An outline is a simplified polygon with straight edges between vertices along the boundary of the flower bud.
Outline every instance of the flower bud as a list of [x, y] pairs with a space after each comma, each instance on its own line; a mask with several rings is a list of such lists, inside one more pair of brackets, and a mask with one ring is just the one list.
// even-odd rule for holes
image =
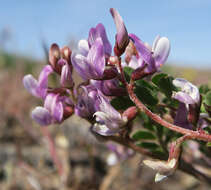
[[114, 20], [116, 27], [117, 31], [116, 38], [116, 43], [114, 49], [114, 51], [117, 56], [121, 56], [124, 52], [129, 42], [129, 39], [127, 30], [125, 26], [122, 18], [119, 14], [118, 11], [116, 11], [113, 7], [112, 9], [111, 7], [110, 12]]
[[72, 53], [69, 47], [66, 46], [62, 48], [61, 51], [61, 55], [63, 59], [67, 60], [68, 64], [72, 66], [71, 63], [71, 53]]
[[118, 74], [118, 72], [116, 68], [112, 67], [104, 70], [102, 81], [103, 80], [107, 80], [115, 78]]
[[57, 63], [60, 58], [60, 51], [59, 46], [55, 43], [51, 45], [49, 52], [49, 62], [52, 67], [56, 72], [57, 69]]
[[136, 115], [137, 115], [138, 111], [136, 107], [137, 106], [133, 106], [129, 107], [126, 111], [123, 112], [122, 116], [127, 118], [128, 121], [133, 121], [131, 120], [135, 119]]

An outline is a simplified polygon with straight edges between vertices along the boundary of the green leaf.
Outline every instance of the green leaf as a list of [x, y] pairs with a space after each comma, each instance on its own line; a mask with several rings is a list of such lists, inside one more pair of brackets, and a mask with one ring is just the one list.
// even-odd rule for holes
[[163, 73], [161, 73], [156, 75], [152, 78], [152, 82], [156, 85], [157, 85], [161, 92], [165, 94], [168, 98], [171, 98], [172, 94], [172, 91], [177, 90], [175, 86], [173, 85], [172, 80], [173, 82], [173, 77], [171, 77]]
[[157, 92], [157, 87], [154, 85], [144, 80], [138, 80], [135, 82], [137, 86], [143, 86], [153, 91]]
[[158, 124], [156, 124], [157, 135], [160, 137], [162, 137], [163, 133], [163, 131], [164, 127]]
[[155, 131], [156, 126], [155, 126], [150, 122], [145, 122], [143, 125], [143, 127], [151, 131]]
[[138, 131], [132, 135], [132, 138], [135, 140], [143, 140], [141, 139], [148, 140], [152, 140], [157, 138], [151, 133], [147, 131]]
[[115, 109], [120, 110], [126, 110], [128, 107], [133, 106], [134, 106], [134, 103], [130, 100], [128, 96], [120, 96], [122, 97], [117, 97], [113, 99], [112, 98], [111, 104]]
[[149, 83], [143, 80], [138, 80], [136, 83], [136, 85], [135, 92], [138, 98], [144, 103], [150, 106], [153, 106], [157, 104], [158, 102], [157, 95], [157, 91], [156, 87]]
[[153, 75], [152, 82], [158, 86], [159, 84], [159, 80], [160, 82], [161, 78], [167, 77], [168, 75], [164, 73], [160, 73], [158, 74], [154, 76]]
[[159, 146], [159, 145], [155, 143], [149, 142], [143, 142], [139, 143], [136, 145], [147, 149], [154, 150], [160, 147]]
[[207, 92], [205, 96], [204, 103], [209, 106], [211, 106], [211, 90]]
[[123, 71], [124, 70], [125, 77], [128, 83], [130, 81], [130, 77], [132, 73], [132, 72], [135, 70], [130, 67], [124, 67]]
[[209, 90], [209, 89], [208, 85], [201, 85], [199, 88], [200, 95], [201, 94], [206, 94]]

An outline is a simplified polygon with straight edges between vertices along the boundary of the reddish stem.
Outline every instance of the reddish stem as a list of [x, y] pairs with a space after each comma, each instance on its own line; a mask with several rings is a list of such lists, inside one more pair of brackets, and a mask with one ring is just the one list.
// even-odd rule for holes
[[158, 115], [151, 112], [137, 97], [133, 90], [133, 86], [129, 84], [127, 84], [126, 87], [131, 100], [135, 103], [136, 106], [153, 120], [157, 123], [169, 129], [188, 136], [190, 137], [188, 138], [202, 140], [207, 142], [211, 142], [211, 135], [204, 133], [198, 132], [200, 131], [195, 131], [183, 128], [176, 125], [170, 123], [164, 120], [159, 116]]
[[54, 164], [57, 168], [60, 176], [64, 175], [63, 174], [63, 168], [61, 162], [58, 157], [55, 146], [55, 144], [51, 136], [51, 135], [48, 130], [46, 126], [42, 127], [41, 126], [41, 131], [42, 131], [44, 138], [45, 136], [48, 142], [50, 154], [54, 163]]
[[124, 85], [125, 85], [130, 98], [141, 111], [142, 111], [149, 117], [157, 123], [169, 129], [185, 135], [188, 136], [189, 136], [190, 139], [195, 139], [202, 140], [207, 142], [211, 142], [211, 135], [198, 131], [189, 130], [170, 123], [164, 120], [159, 116], [158, 115], [153, 113], [139, 100], [134, 92], [133, 88], [134, 88], [133, 84], [133, 80], [130, 81], [130, 84], [128, 84], [125, 78], [125, 77], [122, 66], [121, 65], [121, 59], [119, 56], [119, 64], [118, 64], [121, 75]]

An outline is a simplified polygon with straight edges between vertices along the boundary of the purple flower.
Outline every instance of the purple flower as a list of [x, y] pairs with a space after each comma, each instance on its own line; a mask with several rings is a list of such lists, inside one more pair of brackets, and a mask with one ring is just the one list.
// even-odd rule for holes
[[89, 50], [88, 42], [84, 40], [79, 42], [79, 48], [80, 52], [79, 54], [73, 53], [72, 56], [71, 60], [74, 67], [78, 73], [84, 80], [95, 79], [99, 79], [103, 77], [103, 75], [105, 68], [106, 64], [105, 63], [105, 58], [103, 42], [101, 38], [99, 36], [94, 42]]
[[87, 85], [89, 86], [82, 86], [81, 89], [82, 90], [78, 97], [77, 103], [75, 107], [75, 114], [81, 117], [90, 119], [93, 118], [93, 114], [97, 111], [98, 111], [98, 104], [99, 106], [98, 97], [98, 93], [97, 89], [93, 86], [91, 85]]
[[186, 80], [181, 78], [177, 78], [173, 80], [174, 87], [175, 86], [181, 88], [181, 91], [173, 93], [173, 98], [176, 99], [181, 102], [187, 105], [192, 104], [199, 104], [200, 102], [200, 94], [198, 88], [194, 85]]
[[[145, 72], [149, 73], [153, 73], [157, 71], [166, 61], [168, 57], [170, 50], [170, 44], [169, 40], [165, 37], [161, 37], [157, 36], [153, 43], [152, 49], [148, 44], [147, 44], [143, 42], [134, 34], [129, 34], [129, 35], [133, 42], [135, 46], [138, 53], [138, 55], [136, 58], [138, 63], [137, 66], [140, 67], [140, 66], [143, 67], [146, 63], [147, 65], [146, 69], [145, 67]], [[134, 61], [134, 60], [135, 59], [131, 60]]]
[[59, 46], [56, 44], [52, 44], [49, 53], [49, 62], [54, 70], [57, 74], [61, 75], [61, 79], [60, 82], [62, 87], [73, 87], [74, 83], [72, 77], [72, 72], [71, 55], [71, 50], [67, 47], [65, 47], [60, 50]]
[[116, 11], [113, 7], [112, 9], [111, 7], [110, 12], [114, 20], [116, 27], [117, 31], [116, 38], [116, 44], [114, 50], [117, 56], [119, 56], [123, 53], [124, 53], [125, 50], [129, 42], [129, 38], [127, 30], [125, 26], [122, 18], [118, 12], [119, 11]]
[[23, 84], [24, 86], [27, 90], [29, 92], [34, 96], [37, 97], [42, 98], [44, 99], [47, 93], [48, 83], [48, 77], [53, 71], [52, 67], [49, 65], [48, 65], [44, 67], [39, 76], [39, 78], [37, 81], [31, 74], [24, 76], [23, 80]]
[[178, 108], [177, 111], [174, 121], [174, 124], [187, 129], [193, 129], [193, 125], [188, 121], [188, 110], [185, 104], [184, 103], [180, 103]]
[[199, 91], [197, 87], [191, 83], [184, 79], [178, 78], [173, 80], [173, 84], [181, 89], [181, 91], [173, 93], [172, 97], [180, 102], [179, 107], [177, 111], [174, 123], [179, 126], [190, 129], [193, 129], [193, 123], [195, 126], [198, 121], [199, 117], [201, 100]]
[[103, 93], [98, 92], [99, 102], [99, 111], [98, 111], [93, 115], [96, 116], [96, 122], [93, 127], [92, 130], [101, 135], [106, 136], [110, 136], [120, 132], [127, 122], [127, 117], [121, 116], [121, 114], [113, 108], [108, 100], [101, 94]]
[[103, 45], [104, 49], [104, 53], [106, 57], [109, 56], [110, 56], [112, 49], [110, 42], [108, 40], [105, 29], [103, 25], [104, 24], [99, 23], [95, 28], [91, 28], [89, 32], [88, 43], [90, 49], [94, 43], [95, 45], [95, 43], [98, 38], [101, 38]]
[[107, 80], [97, 81], [95, 80], [91, 80], [90, 83], [103, 93], [106, 96], [121, 96], [126, 95], [126, 92], [124, 88], [119, 87], [119, 83], [118, 79], [114, 78], [115, 79]]
[[59, 94], [49, 93], [46, 97], [44, 103], [44, 107], [39, 106], [35, 108], [32, 112], [32, 118], [38, 123], [43, 126], [49, 125], [53, 123], [60, 123], [63, 121], [63, 117], [64, 111], [65, 106], [72, 105], [72, 103], [70, 99], [64, 96], [60, 96]]

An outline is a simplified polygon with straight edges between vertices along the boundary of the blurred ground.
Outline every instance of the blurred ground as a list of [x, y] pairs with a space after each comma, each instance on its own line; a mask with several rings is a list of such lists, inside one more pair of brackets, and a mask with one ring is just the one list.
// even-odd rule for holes
[[[179, 171], [168, 179], [156, 184], [154, 182], [154, 172], [140, 163], [145, 158], [138, 154], [129, 160], [120, 163], [114, 166], [107, 166], [106, 159], [109, 153], [104, 143], [99, 143], [89, 132], [88, 123], [75, 116], [64, 122], [62, 126], [52, 126], [47, 129], [42, 129], [31, 120], [30, 115], [30, 111], [41, 102], [26, 92], [22, 85], [22, 77], [27, 73], [32, 73], [37, 77], [40, 70], [44, 64], [28, 59], [1, 53], [0, 58], [0, 157], [0, 190], [64, 190], [119, 190], [137, 189], [150, 190], [154, 189], [159, 190], [180, 190], [207, 190], [211, 188], [208, 185], [204, 184], [192, 177]], [[211, 84], [211, 70], [199, 71], [189, 68], [180, 68], [168, 66], [164, 68], [165, 72], [173, 74], [175, 76], [183, 77], [198, 84], [207, 83]], [[54, 164], [51, 157], [52, 149], [52, 144], [49, 144], [49, 137], [55, 143], [57, 156], [55, 159], [59, 167], [58, 171]]]

